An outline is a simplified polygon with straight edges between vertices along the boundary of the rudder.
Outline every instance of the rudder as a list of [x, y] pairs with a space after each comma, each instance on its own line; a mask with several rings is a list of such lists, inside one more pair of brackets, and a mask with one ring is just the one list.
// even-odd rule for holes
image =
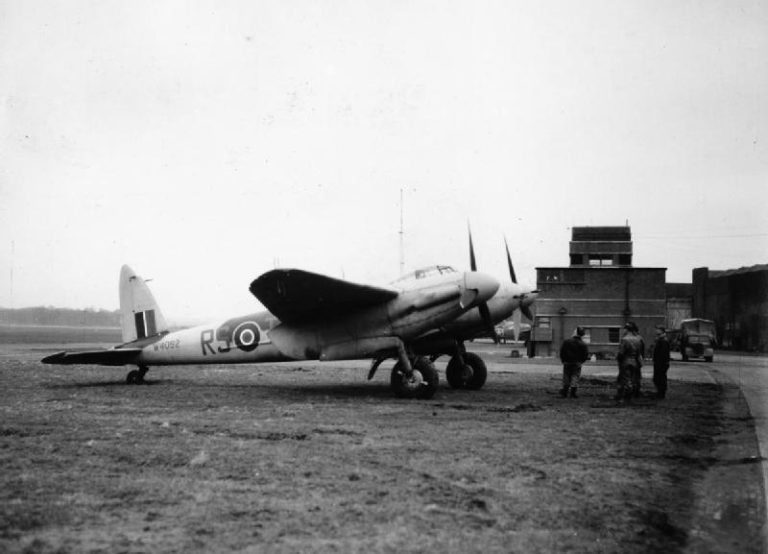
[[127, 343], [142, 338], [159, 334], [168, 331], [168, 327], [166, 321], [145, 281], [128, 266], [124, 265], [121, 270], [119, 288], [122, 336], [123, 342]]

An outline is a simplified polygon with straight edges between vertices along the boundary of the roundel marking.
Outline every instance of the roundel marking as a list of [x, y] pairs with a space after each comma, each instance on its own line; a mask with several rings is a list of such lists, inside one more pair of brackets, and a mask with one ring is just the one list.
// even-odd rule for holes
[[260, 338], [260, 331], [258, 326], [255, 322], [247, 321], [237, 326], [233, 334], [235, 346], [239, 349], [248, 352], [255, 350], [259, 344]]

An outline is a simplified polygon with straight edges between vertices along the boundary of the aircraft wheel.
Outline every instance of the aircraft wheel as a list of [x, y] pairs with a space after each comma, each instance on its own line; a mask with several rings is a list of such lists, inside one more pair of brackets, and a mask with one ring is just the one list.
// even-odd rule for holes
[[483, 387], [487, 378], [487, 367], [483, 360], [475, 354], [467, 352], [463, 356], [463, 361], [458, 355], [451, 358], [446, 369], [446, 377], [451, 387], [456, 389], [465, 388], [471, 390], [477, 390]]
[[455, 389], [464, 388], [466, 382], [471, 375], [471, 368], [467, 365], [466, 367], [460, 356], [454, 356], [450, 359], [446, 369], [446, 378], [450, 386]]
[[403, 370], [402, 363], [398, 361], [393, 368], [391, 375], [391, 385], [396, 396], [400, 398], [421, 399], [427, 399], [432, 398], [437, 390], [439, 383], [439, 377], [433, 363], [426, 358], [420, 357], [412, 361], [413, 373], [408, 377]]
[[137, 370], [131, 370], [127, 375], [126, 379], [126, 383], [130, 385], [131, 384], [138, 384], [139, 382], [139, 371]]

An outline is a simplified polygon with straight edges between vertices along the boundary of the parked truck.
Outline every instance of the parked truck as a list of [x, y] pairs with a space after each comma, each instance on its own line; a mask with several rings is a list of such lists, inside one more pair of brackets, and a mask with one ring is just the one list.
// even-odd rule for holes
[[702, 358], [708, 362], [713, 362], [714, 350], [716, 342], [715, 329], [715, 325], [714, 321], [703, 319], [695, 318], [682, 320], [679, 332], [679, 350], [681, 353], [683, 361], [687, 361], [691, 358]]

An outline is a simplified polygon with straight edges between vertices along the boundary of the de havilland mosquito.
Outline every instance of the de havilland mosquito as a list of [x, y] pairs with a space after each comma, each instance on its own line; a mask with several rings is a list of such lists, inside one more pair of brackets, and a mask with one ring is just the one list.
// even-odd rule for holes
[[329, 360], [395, 358], [397, 362], [392, 371], [391, 384], [397, 396], [429, 399], [438, 388], [438, 376], [433, 363], [427, 358], [413, 354], [411, 342], [429, 330], [444, 324], [491, 298], [500, 285], [493, 277], [479, 272], [458, 272], [446, 266], [436, 266], [421, 279], [405, 280], [390, 287], [373, 287], [296, 269], [276, 269], [263, 274], [251, 283], [250, 290], [268, 311], [172, 332], [145, 281], [128, 266], [123, 266], [120, 276], [120, 306], [123, 343], [110, 349], [78, 352], [60, 352], [42, 359], [49, 364], [135, 365], [139, 368], [128, 373], [127, 383], [140, 383], [151, 365], [254, 363], [299, 360]]
[[495, 324], [510, 316], [515, 309], [527, 311], [536, 294], [517, 285], [507, 250], [512, 285], [501, 286], [493, 277], [477, 271], [470, 237], [471, 272], [459, 272], [448, 266], [433, 266], [412, 272], [386, 287], [369, 286], [297, 269], [276, 269], [265, 273], [251, 283], [250, 291], [268, 310], [215, 323], [171, 332], [161, 311], [145, 281], [128, 266], [122, 267], [119, 285], [123, 343], [110, 349], [56, 353], [41, 360], [49, 364], [95, 364], [111, 366], [136, 365], [127, 375], [128, 384], [142, 383], [150, 366], [279, 362], [283, 361], [373, 359], [370, 378], [384, 359], [396, 359], [390, 381], [394, 394], [406, 398], [431, 398], [437, 390], [439, 379], [433, 361], [442, 354], [452, 355], [447, 372], [448, 383], [455, 388], [480, 389], [486, 378], [485, 364], [476, 355], [466, 352], [463, 341], [488, 334]]

